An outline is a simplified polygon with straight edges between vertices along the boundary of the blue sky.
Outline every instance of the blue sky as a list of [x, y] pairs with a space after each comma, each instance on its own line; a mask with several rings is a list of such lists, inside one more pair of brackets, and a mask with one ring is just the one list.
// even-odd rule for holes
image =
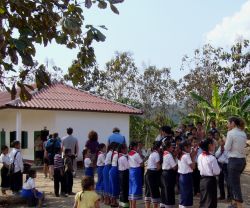
[[[178, 79], [187, 72], [179, 71], [183, 54], [192, 55], [194, 49], [201, 47], [206, 42], [210, 42], [217, 46], [226, 46], [231, 44], [233, 40], [240, 36], [250, 38], [250, 30], [249, 26], [250, 14], [250, 1], [242, 0], [150, 0], [126, 0], [121, 4], [117, 5], [121, 15], [114, 14], [110, 9], [100, 10], [96, 6], [88, 10], [84, 10], [85, 16], [86, 24], [101, 25], [105, 25], [109, 31], [103, 31], [107, 38], [104, 43], [98, 43], [94, 44], [98, 63], [101, 67], [114, 56], [114, 51], [128, 51], [132, 52], [137, 65], [142, 70], [144, 65], [155, 65], [159, 67], [171, 67], [173, 78]], [[44, 63], [46, 59], [53, 60], [54, 64], [66, 70], [76, 55], [76, 50], [70, 50], [52, 43], [49, 47], [44, 48], [40, 46], [37, 49], [37, 53], [36, 57], [40, 62]]]

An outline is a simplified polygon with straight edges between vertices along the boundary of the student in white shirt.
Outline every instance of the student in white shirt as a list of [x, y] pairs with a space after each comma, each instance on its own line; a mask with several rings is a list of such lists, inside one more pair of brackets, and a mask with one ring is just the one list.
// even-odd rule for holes
[[162, 165], [161, 184], [161, 202], [160, 207], [163, 208], [174, 208], [175, 206], [175, 190], [176, 176], [177, 164], [172, 154], [174, 150], [173, 146], [172, 146], [170, 141], [168, 141], [163, 143], [163, 161]]
[[129, 169], [129, 194], [130, 208], [136, 208], [136, 201], [142, 199], [142, 181], [141, 176], [142, 178], [141, 168], [141, 164], [143, 161], [140, 156], [137, 152], [138, 144], [135, 142], [131, 142], [130, 147], [130, 151], [128, 155]]
[[217, 185], [216, 176], [220, 174], [220, 169], [218, 164], [216, 158], [212, 155], [215, 150], [215, 145], [213, 140], [211, 139], [207, 139], [203, 141], [202, 140], [201, 146], [203, 153], [199, 155], [198, 160], [198, 168], [200, 171], [201, 176], [200, 187], [200, 208], [217, 208]]
[[26, 181], [24, 182], [22, 190], [21, 196], [27, 200], [29, 204], [32, 203], [32, 204], [30, 205], [35, 206], [38, 204], [38, 207], [42, 207], [42, 203], [44, 199], [44, 195], [43, 193], [38, 191], [35, 186], [36, 171], [34, 170], [30, 170]]
[[246, 164], [246, 158], [245, 149], [246, 145], [247, 137], [246, 133], [244, 131], [244, 127], [245, 125], [243, 120], [239, 118], [235, 117], [231, 117], [228, 121], [228, 130], [226, 142], [224, 147], [227, 152], [228, 150], [228, 155], [229, 159], [228, 164], [228, 179], [232, 194], [232, 206], [239, 208], [243, 207], [242, 206], [243, 200], [241, 189], [240, 177], [245, 168]]
[[103, 182], [103, 171], [105, 163], [105, 159], [106, 145], [103, 143], [102, 143], [98, 145], [98, 149], [99, 149], [97, 157], [97, 170], [98, 180], [96, 184], [96, 192], [101, 196], [101, 200], [102, 202], [104, 198], [103, 193], [104, 189]]
[[8, 172], [9, 174], [10, 159], [8, 153], [9, 148], [5, 145], [4, 144], [1, 148], [1, 152], [0, 161], [2, 163], [1, 174], [1, 186], [2, 194], [5, 195], [7, 190], [10, 188], [10, 178]]
[[11, 185], [11, 189], [14, 194], [15, 194], [22, 189], [23, 179], [22, 175], [23, 169], [23, 159], [22, 155], [20, 151], [20, 141], [15, 140], [13, 143], [13, 148], [11, 152], [10, 153], [10, 162], [13, 163], [14, 163], [14, 173], [10, 175]]
[[149, 157], [147, 165], [147, 171], [145, 175], [145, 206], [146, 208], [150, 208], [150, 204], [152, 203], [154, 208], [155, 208], [159, 207], [160, 201], [160, 171], [161, 167], [160, 162], [160, 155], [159, 153], [161, 145], [161, 142], [154, 141], [156, 142], [153, 143], [152, 152]]
[[117, 199], [119, 198], [119, 192], [120, 194], [119, 185], [119, 179], [118, 162], [118, 143], [117, 143], [114, 145], [112, 157], [111, 168], [109, 172], [110, 191], [110, 196], [111, 202], [110, 206], [113, 207], [118, 207]]
[[94, 177], [94, 173], [93, 166], [92, 162], [90, 158], [91, 154], [89, 149], [84, 149], [83, 152], [84, 161], [85, 175], [87, 176]]
[[192, 174], [194, 167], [195, 169], [195, 164], [194, 159], [195, 161], [195, 155], [190, 155], [191, 149], [191, 144], [186, 140], [182, 142], [181, 142], [179, 146], [180, 151], [177, 158], [178, 158], [178, 163], [179, 183], [180, 193], [179, 208], [185, 208], [192, 207], [193, 205], [193, 185]]
[[119, 175], [120, 191], [119, 206], [121, 207], [128, 208], [129, 206], [128, 194], [129, 190], [129, 168], [127, 152], [127, 146], [124, 144], [120, 145], [119, 144], [118, 151], [119, 155], [118, 164]]
[[224, 149], [225, 141], [222, 139], [220, 139], [219, 142], [219, 147], [216, 152], [215, 155], [216, 159], [217, 158], [219, 166], [220, 166], [221, 170], [218, 180], [219, 189], [220, 191], [220, 195], [219, 200], [224, 200], [225, 198], [225, 193], [224, 182], [226, 182], [227, 188], [227, 199], [229, 199], [231, 198], [230, 189], [228, 182], [228, 173], [227, 169], [228, 159], [228, 152]]
[[105, 205], [109, 205], [110, 203], [110, 196], [109, 198], [110, 192], [109, 176], [109, 172], [111, 168], [112, 156], [113, 152], [113, 148], [115, 144], [113, 141], [112, 143], [108, 145], [107, 152], [105, 160], [105, 165], [103, 169], [103, 177], [104, 195], [104, 203]]

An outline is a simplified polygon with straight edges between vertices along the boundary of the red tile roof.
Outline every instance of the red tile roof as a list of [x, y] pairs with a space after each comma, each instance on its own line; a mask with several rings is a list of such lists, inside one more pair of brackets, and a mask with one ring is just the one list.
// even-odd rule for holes
[[11, 95], [7, 92], [0, 92], [0, 108], [19, 108], [36, 109], [59, 110], [85, 111], [107, 112], [114, 113], [137, 114], [142, 114], [142, 111], [127, 105], [106, 99], [99, 96], [94, 95], [84, 91], [79, 90], [64, 84], [57, 83], [43, 89], [39, 91], [35, 90], [31, 93], [33, 95], [31, 100], [26, 102], [21, 101], [20, 98], [14, 99], [16, 100], [11, 100]]

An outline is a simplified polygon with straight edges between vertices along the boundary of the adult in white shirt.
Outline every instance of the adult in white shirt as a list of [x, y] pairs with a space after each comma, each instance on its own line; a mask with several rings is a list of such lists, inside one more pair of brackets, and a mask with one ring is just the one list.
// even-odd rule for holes
[[242, 196], [240, 180], [240, 176], [244, 169], [246, 165], [246, 157], [245, 150], [247, 138], [246, 132], [245, 134], [244, 129], [244, 122], [239, 118], [235, 117], [231, 117], [228, 121], [228, 130], [227, 137], [225, 145], [225, 150], [228, 151], [228, 158], [229, 156], [228, 165], [228, 179], [232, 195], [232, 205], [238, 208], [242, 206], [243, 200]]
[[20, 141], [15, 140], [13, 143], [13, 148], [11, 152], [10, 153], [10, 162], [14, 164], [14, 172], [11, 176], [10, 178], [11, 182], [11, 189], [13, 193], [16, 193], [22, 189], [23, 181], [22, 173], [23, 171], [23, 159], [22, 155], [20, 151]]
[[73, 175], [76, 176], [77, 164], [77, 158], [79, 151], [78, 140], [73, 135], [72, 137], [73, 132], [73, 128], [69, 127], [68, 129], [67, 127], [67, 133], [68, 135], [62, 138], [62, 152], [64, 153], [66, 149], [70, 149], [72, 155], [71, 155], [73, 162], [73, 167], [74, 171]]
[[7, 190], [10, 188], [10, 178], [8, 172], [9, 174], [10, 159], [8, 153], [9, 148], [5, 145], [4, 144], [1, 148], [1, 153], [2, 151], [0, 158], [0, 163], [2, 163], [1, 174], [1, 186], [2, 194], [5, 195]]
[[220, 171], [220, 168], [216, 159], [212, 154], [215, 150], [215, 145], [213, 139], [207, 139], [203, 141], [202, 140], [201, 146], [203, 153], [199, 155], [198, 160], [198, 168], [200, 172], [201, 177], [200, 184], [200, 208], [206, 208], [210, 207], [213, 208], [217, 208], [217, 183], [216, 178], [215, 176], [219, 175]]

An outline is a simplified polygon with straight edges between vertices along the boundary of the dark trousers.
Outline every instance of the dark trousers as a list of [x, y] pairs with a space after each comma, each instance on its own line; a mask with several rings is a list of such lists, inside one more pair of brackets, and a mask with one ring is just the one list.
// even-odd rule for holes
[[175, 193], [176, 175], [176, 171], [172, 169], [170, 170], [164, 170], [162, 171], [161, 180], [161, 203], [165, 205], [175, 205]]
[[221, 169], [221, 171], [218, 179], [218, 183], [220, 192], [220, 196], [221, 198], [225, 198], [225, 191], [224, 182], [226, 182], [227, 188], [227, 198], [230, 199], [231, 197], [230, 190], [228, 182], [228, 176], [227, 165], [228, 164], [224, 163], [225, 164], [219, 163], [219, 165]]
[[232, 197], [232, 199], [238, 202], [243, 202], [240, 179], [241, 174], [244, 170], [246, 165], [246, 159], [244, 158], [229, 158], [228, 167], [228, 180]]
[[10, 178], [11, 178], [11, 189], [13, 192], [17, 192], [21, 190], [22, 189], [23, 181], [22, 172], [20, 171], [17, 172], [12, 174]]
[[64, 179], [65, 185], [65, 193], [68, 194], [72, 193], [73, 181], [73, 174], [70, 170], [66, 170], [68, 171], [65, 171], [63, 181]]
[[61, 194], [65, 193], [65, 187], [64, 178], [62, 172], [63, 171], [59, 168], [55, 168], [57, 169], [54, 169], [54, 191], [57, 196], [59, 193], [60, 185], [61, 187]]
[[1, 186], [2, 190], [6, 190], [6, 189], [10, 188], [10, 178], [8, 174], [9, 170], [7, 167], [3, 166], [1, 169]]
[[217, 208], [217, 184], [216, 177], [214, 176], [203, 176], [202, 178], [201, 176], [200, 187], [200, 208]]
[[145, 201], [149, 201], [153, 203], [159, 203], [160, 201], [160, 180], [161, 172], [156, 170], [152, 170], [148, 169], [145, 176]]
[[120, 206], [123, 207], [128, 207], [128, 202], [129, 202], [128, 198], [129, 186], [129, 170], [124, 170], [126, 171], [119, 171], [119, 175], [120, 191]]
[[192, 175], [193, 179], [193, 183], [194, 195], [197, 195], [195, 194], [200, 193], [200, 171], [198, 169], [197, 162], [195, 168], [193, 171]]

